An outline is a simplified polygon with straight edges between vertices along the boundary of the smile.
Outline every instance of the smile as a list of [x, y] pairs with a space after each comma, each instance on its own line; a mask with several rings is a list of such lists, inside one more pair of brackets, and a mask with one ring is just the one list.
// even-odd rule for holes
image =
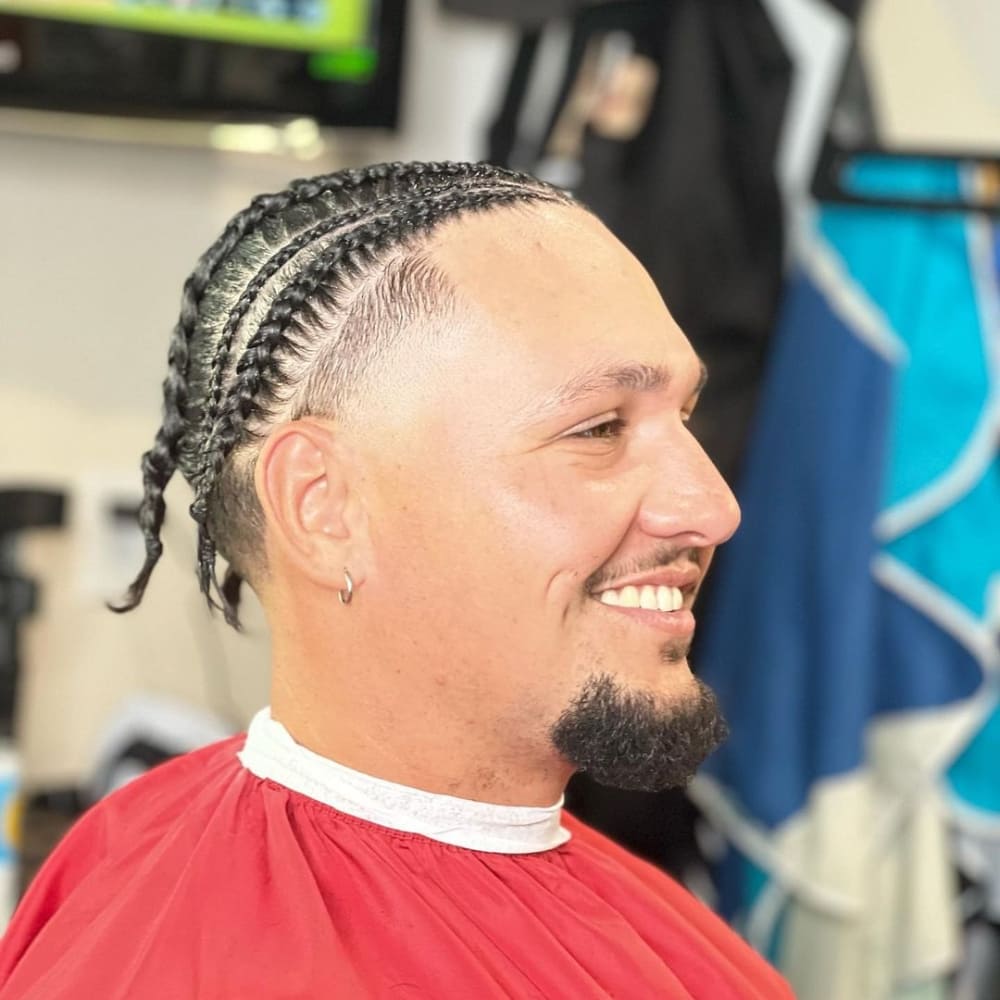
[[614, 607], [631, 608], [663, 612], [677, 612], [683, 607], [683, 595], [680, 588], [662, 585], [657, 586], [645, 585], [640, 587], [629, 585], [618, 589], [608, 589], [601, 592], [599, 596], [600, 603]]

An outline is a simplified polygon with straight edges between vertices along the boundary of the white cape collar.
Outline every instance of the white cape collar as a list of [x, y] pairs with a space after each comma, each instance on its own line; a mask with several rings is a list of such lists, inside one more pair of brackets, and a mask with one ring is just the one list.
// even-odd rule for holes
[[296, 743], [282, 724], [271, 718], [269, 707], [256, 714], [249, 727], [246, 742], [238, 756], [245, 768], [259, 778], [267, 779], [349, 815], [398, 831], [419, 834], [440, 842], [472, 850], [508, 854], [536, 853], [556, 848], [570, 839], [570, 833], [561, 826], [562, 798], [551, 807], [536, 807], [497, 805], [430, 792], [398, 784], [358, 772], [319, 755]]

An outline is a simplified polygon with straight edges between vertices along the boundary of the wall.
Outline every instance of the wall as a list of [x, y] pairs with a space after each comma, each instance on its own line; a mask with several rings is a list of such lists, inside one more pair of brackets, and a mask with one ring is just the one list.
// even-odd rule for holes
[[120, 592], [137, 566], [136, 536], [109, 532], [94, 511], [102, 499], [136, 502], [139, 484], [138, 459], [155, 432], [168, 335], [186, 270], [231, 213], [255, 191], [282, 183], [294, 166], [285, 162], [216, 154], [206, 149], [174, 149], [6, 134], [0, 137], [3, 151], [0, 188], [3, 366], [0, 370], [0, 477], [5, 485], [38, 484], [66, 490], [71, 498], [67, 531], [34, 533], [21, 548], [24, 567], [43, 584], [43, 607], [24, 632], [24, 694], [19, 728], [28, 783], [60, 785], [88, 771], [99, 731], [123, 701], [136, 691], [153, 691], [218, 711], [238, 725], [266, 698], [266, 647], [258, 627], [248, 639], [231, 636], [197, 604], [183, 484], [171, 490], [167, 553], [144, 608], [121, 619], [103, 609], [101, 600]]
[[[1000, 9], [993, 0], [874, 0], [867, 6], [863, 49], [885, 142], [896, 146], [933, 147], [949, 150], [1000, 151], [1000, 73], [995, 56], [995, 41], [1000, 30]], [[988, 45], [993, 55], [989, 60], [983, 54]]]

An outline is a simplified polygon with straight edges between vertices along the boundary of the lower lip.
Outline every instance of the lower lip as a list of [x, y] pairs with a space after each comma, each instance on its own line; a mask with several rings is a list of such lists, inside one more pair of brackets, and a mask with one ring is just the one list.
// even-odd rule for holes
[[597, 601], [607, 611], [625, 616], [632, 619], [639, 624], [645, 625], [661, 632], [678, 637], [690, 637], [695, 629], [695, 617], [689, 609], [682, 609], [672, 612], [663, 612], [610, 605]]

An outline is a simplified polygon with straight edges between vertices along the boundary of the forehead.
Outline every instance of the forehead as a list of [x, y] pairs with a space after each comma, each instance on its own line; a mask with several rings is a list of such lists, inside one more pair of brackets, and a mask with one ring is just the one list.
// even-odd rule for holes
[[616, 364], [640, 364], [663, 367], [681, 377], [697, 378], [700, 366], [692, 348], [671, 317], [654, 283], [639, 262], [597, 219], [578, 207], [546, 205], [503, 209], [458, 220], [441, 229], [430, 247], [430, 255], [456, 287], [466, 320], [455, 348], [505, 367], [503, 362], [518, 363], [522, 374], [518, 384], [528, 391], [535, 383], [540, 390], [554, 377]]

